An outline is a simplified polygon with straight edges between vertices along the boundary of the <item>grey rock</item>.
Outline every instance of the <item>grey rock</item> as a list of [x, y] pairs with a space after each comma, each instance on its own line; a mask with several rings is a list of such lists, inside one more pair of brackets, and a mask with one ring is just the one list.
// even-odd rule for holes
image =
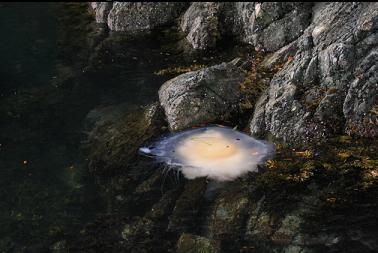
[[377, 71], [378, 49], [374, 48], [361, 62], [356, 69], [356, 75], [349, 87], [348, 92], [345, 98], [343, 106], [343, 110], [346, 120], [346, 132], [350, 134], [356, 133], [363, 136], [378, 136], [378, 73]]
[[258, 49], [262, 49], [268, 51], [274, 51], [286, 45], [299, 37], [310, 23], [311, 11], [311, 4], [305, 3], [282, 3], [278, 2], [268, 3], [241, 2], [229, 3], [221, 3], [208, 2], [204, 3], [193, 3], [186, 12], [181, 22], [181, 29], [188, 34], [187, 38], [191, 45], [196, 49], [204, 49], [215, 46], [215, 41], [221, 37], [234, 37], [240, 42], [254, 45]]
[[[256, 3], [254, 7], [254, 11], [247, 20], [245, 17], [242, 23], [244, 34], [242, 41], [252, 44], [258, 49], [262, 49], [268, 51], [275, 51], [291, 42], [300, 36], [309, 24], [311, 15], [311, 4], [307, 3], [291, 3], [269, 2], [263, 3]], [[246, 11], [242, 9], [242, 13], [245, 13]]]
[[91, 2], [91, 6], [95, 13], [95, 18], [97, 23], [107, 23], [108, 14], [112, 8], [113, 4], [112, 2]]
[[107, 23], [110, 30], [134, 32], [156, 28], [171, 22], [175, 22], [182, 13], [185, 12], [180, 20], [180, 24], [181, 30], [187, 34], [186, 39], [191, 44], [194, 49], [205, 49], [215, 47], [218, 40], [222, 37], [235, 37], [239, 42], [252, 44], [258, 49], [262, 49], [268, 51], [274, 51], [284, 46], [293, 41], [301, 35], [310, 22], [311, 14], [311, 4], [307, 3], [285, 3], [275, 2], [271, 3], [237, 2], [233, 3], [217, 2], [194, 2], [190, 4], [182, 2], [116, 2], [112, 3], [96, 2], [92, 2], [91, 7], [95, 10], [96, 21], [100, 23]]
[[180, 25], [181, 29], [187, 34], [186, 38], [191, 45], [195, 49], [205, 49], [211, 47], [215, 47], [217, 39], [219, 38], [218, 17], [217, 15], [219, 7], [219, 3], [211, 2], [194, 2], [187, 10], [183, 16], [181, 20]]
[[297, 41], [293, 41], [293, 42], [283, 47], [265, 58], [262, 63], [261, 63], [263, 67], [268, 69], [272, 69], [279, 64], [282, 64], [288, 61], [289, 57], [291, 57], [295, 55], [298, 49]]
[[132, 32], [153, 29], [174, 21], [185, 9], [187, 5], [185, 2], [114, 2], [112, 8], [109, 13], [107, 22], [110, 29], [116, 31], [123, 31]]
[[[376, 25], [378, 5], [374, 3], [321, 3], [314, 6], [312, 14], [313, 18], [310, 25], [296, 42], [297, 48], [293, 60], [285, 64], [282, 70], [275, 74], [265, 97], [257, 104], [250, 128], [252, 133], [258, 135], [270, 132], [275, 136], [291, 143], [304, 144], [324, 140], [329, 136], [345, 131], [350, 134], [355, 134], [365, 136], [377, 136], [378, 130], [376, 106], [377, 102], [377, 91], [376, 60], [378, 41], [374, 39], [376, 35]], [[280, 60], [280, 55], [276, 53], [272, 55]], [[278, 62], [274, 58], [269, 62]]]
[[254, 135], [258, 135], [262, 136], [266, 134], [265, 127], [265, 109], [264, 105], [268, 102], [268, 95], [266, 90], [260, 97], [257, 102], [255, 106], [254, 116], [252, 120], [250, 125], [251, 131]]
[[237, 66], [239, 62], [234, 61], [202, 69], [198, 71], [189, 72], [176, 77], [164, 83], [159, 91], [159, 96], [160, 102], [165, 112], [171, 130], [176, 131], [193, 126], [218, 120], [226, 120], [235, 109], [240, 95], [239, 86], [245, 78], [246, 74], [244, 70]]

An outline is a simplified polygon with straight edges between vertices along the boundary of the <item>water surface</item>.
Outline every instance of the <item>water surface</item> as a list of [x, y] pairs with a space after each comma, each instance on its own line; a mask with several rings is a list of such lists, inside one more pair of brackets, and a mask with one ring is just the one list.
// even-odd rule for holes
[[[129, 196], [113, 195], [101, 186], [95, 177], [88, 172], [88, 155], [83, 147], [87, 144], [87, 132], [91, 126], [88, 115], [95, 115], [103, 108], [119, 108], [126, 111], [148, 105], [158, 100], [157, 92], [162, 83], [174, 75], [168, 76], [155, 75], [160, 70], [180, 66], [189, 66], [195, 64], [208, 64], [231, 60], [237, 53], [221, 55], [218, 51], [205, 56], [186, 54], [182, 49], [174, 47], [182, 37], [174, 28], [165, 28], [152, 34], [135, 37], [120, 33], [109, 32], [104, 26], [95, 24], [86, 4], [64, 3], [1, 3], [0, 70], [0, 252], [43, 252], [65, 242], [77, 241], [74, 247], [86, 250], [100, 246], [104, 249], [124, 247], [120, 231], [128, 232], [129, 223], [119, 208], [111, 203], [115, 200], [121, 202]], [[263, 211], [283, 217], [300, 209], [305, 222], [299, 230], [314, 238], [316, 246], [308, 246], [316, 252], [324, 252], [329, 249], [320, 242], [324, 234], [337, 235], [339, 241], [333, 246], [336, 253], [351, 250], [355, 252], [373, 252], [369, 244], [377, 233], [377, 171], [377, 145], [374, 140], [354, 142], [351, 138], [343, 136], [335, 147], [322, 147], [318, 153], [305, 150], [293, 150], [289, 147], [279, 148], [277, 157], [266, 165], [266, 173], [237, 180], [224, 188], [220, 199], [215, 195], [199, 204], [206, 181], [197, 180], [176, 184], [166, 192], [161, 192], [162, 176], [160, 171], [151, 173], [145, 181], [138, 181], [135, 190], [117, 189], [130, 195], [127, 203], [129, 216], [158, 215], [169, 216], [169, 228], [205, 235], [213, 226], [224, 222], [208, 223], [209, 219], [216, 219], [211, 208], [220, 201], [220, 220], [229, 209], [246, 202], [234, 203], [237, 196], [255, 203], [264, 199]], [[152, 240], [149, 247], [175, 247], [179, 234], [160, 232], [167, 231], [168, 221], [166, 217], [161, 226], [154, 227], [159, 245]], [[281, 249], [282, 245], [257, 242], [254, 239], [246, 242], [231, 240], [224, 243], [225, 248], [233, 252], [251, 243], [252, 250], [261, 247], [263, 253]], [[141, 225], [142, 236], [133, 238], [141, 245], [145, 242], [144, 231], [150, 232], [150, 227]], [[163, 210], [162, 214], [150, 212], [151, 208], [155, 204]], [[96, 219], [105, 213], [115, 220], [104, 218], [95, 224]], [[244, 236], [244, 230], [239, 229], [230, 236]], [[84, 235], [84, 229], [88, 223], [92, 224]], [[113, 229], [113, 223], [124, 228]], [[253, 231], [263, 235], [263, 226], [261, 231]], [[193, 217], [193, 209], [199, 208]], [[170, 201], [175, 204], [175, 208], [169, 205]]]
[[[166, 78], [155, 75], [154, 72], [175, 61], [162, 52], [160, 42], [139, 39], [133, 40], [121, 34], [109, 35], [103, 26], [94, 24], [85, 4], [39, 3], [1, 3], [0, 8], [1, 21], [0, 52], [2, 59], [0, 65], [0, 236], [0, 252], [19, 249], [33, 249], [38, 251], [61, 239], [73, 237], [84, 224], [93, 219], [99, 213], [109, 211], [103, 198], [99, 197], [98, 191], [93, 179], [87, 172], [87, 159], [82, 149], [82, 144], [85, 140], [86, 115], [94, 108], [123, 104], [132, 108], [146, 105], [157, 100], [157, 90]], [[96, 51], [95, 49], [105, 36], [112, 38]]]

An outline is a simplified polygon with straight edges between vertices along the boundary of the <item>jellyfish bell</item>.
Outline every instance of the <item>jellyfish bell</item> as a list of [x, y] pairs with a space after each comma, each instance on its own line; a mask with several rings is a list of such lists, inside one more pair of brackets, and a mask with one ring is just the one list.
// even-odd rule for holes
[[209, 126], [176, 133], [162, 138], [146, 147], [142, 147], [138, 150], [141, 154], [154, 157], [159, 162], [163, 162], [173, 167], [177, 167], [187, 179], [193, 179], [199, 177], [206, 177], [220, 181], [225, 181], [232, 180], [248, 172], [257, 171], [257, 165], [263, 162], [274, 153], [274, 146], [264, 141], [257, 140], [248, 135], [227, 127], [219, 126]]

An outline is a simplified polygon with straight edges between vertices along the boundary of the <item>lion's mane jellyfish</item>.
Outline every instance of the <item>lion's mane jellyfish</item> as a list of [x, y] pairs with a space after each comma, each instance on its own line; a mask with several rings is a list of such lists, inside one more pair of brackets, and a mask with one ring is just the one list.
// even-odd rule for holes
[[180, 170], [186, 178], [191, 179], [199, 177], [206, 177], [220, 181], [225, 181], [232, 180], [244, 174], [257, 170], [257, 165], [262, 163], [274, 153], [274, 146], [265, 141], [257, 140], [246, 134], [227, 127], [215, 126], [198, 128], [177, 133], [166, 136], [156, 141], [150, 145], [139, 149], [140, 153], [155, 158], [157, 162], [162, 162], [173, 168]]

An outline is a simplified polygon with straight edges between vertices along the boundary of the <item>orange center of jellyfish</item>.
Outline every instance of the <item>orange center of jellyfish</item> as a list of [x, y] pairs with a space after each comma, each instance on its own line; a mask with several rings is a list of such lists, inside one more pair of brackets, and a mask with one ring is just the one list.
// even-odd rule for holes
[[230, 157], [236, 153], [237, 149], [235, 145], [231, 141], [221, 134], [217, 132], [206, 132], [200, 134], [194, 135], [186, 139], [178, 146], [177, 150], [180, 155], [188, 159], [192, 159], [199, 160], [199, 159], [214, 160], [222, 159]]

